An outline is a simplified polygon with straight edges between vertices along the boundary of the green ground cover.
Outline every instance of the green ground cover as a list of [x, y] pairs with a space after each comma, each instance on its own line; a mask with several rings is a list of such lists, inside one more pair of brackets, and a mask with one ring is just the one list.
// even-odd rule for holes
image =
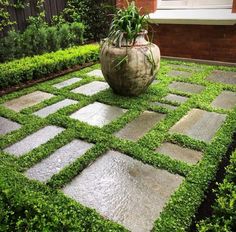
[[[3, 96], [0, 100], [0, 104], [23, 95], [39, 90], [54, 94], [54, 97], [39, 104], [16, 113], [0, 105], [0, 115], [23, 125], [20, 129], [1, 137], [0, 146], [1, 150], [38, 130], [48, 125], [54, 125], [66, 128], [63, 132], [47, 143], [18, 158], [1, 151], [0, 156], [0, 202], [1, 206], [0, 217], [0, 230], [11, 231], [35, 231], [126, 231], [123, 227], [113, 222], [106, 220], [93, 210], [85, 207], [67, 197], [59, 189], [69, 182], [92, 162], [107, 151], [111, 149], [119, 151], [143, 162], [185, 177], [184, 181], [172, 196], [161, 215], [156, 221], [153, 230], [161, 232], [173, 231], [186, 231], [191, 224], [198, 207], [204, 198], [204, 194], [210, 182], [214, 180], [218, 165], [225, 154], [228, 146], [232, 141], [232, 136], [236, 129], [236, 109], [232, 110], [216, 109], [209, 105], [224, 89], [236, 92], [236, 86], [209, 82], [205, 78], [214, 70], [236, 71], [236, 68], [210, 66], [187, 63], [191, 67], [192, 76], [188, 79], [177, 77], [173, 78], [167, 75], [171, 68], [171, 64], [184, 64], [180, 62], [162, 60], [160, 71], [157, 78], [161, 82], [151, 85], [146, 93], [138, 97], [129, 98], [116, 95], [109, 89], [90, 97], [70, 92], [72, 89], [95, 80], [103, 81], [103, 78], [89, 77], [86, 73], [100, 67], [99, 64], [93, 66], [50, 81], [45, 82], [23, 90]], [[96, 145], [72, 164], [53, 176], [46, 184], [28, 180], [22, 173], [26, 170], [46, 157], [59, 148], [73, 140], [75, 137], [95, 144]], [[215, 112], [227, 114], [226, 120], [213, 139], [211, 143], [201, 142], [179, 134], [171, 134], [167, 131], [193, 108], [197, 108], [211, 112]], [[124, 115], [111, 123], [101, 128], [92, 126], [69, 117], [74, 111], [96, 101], [129, 109]], [[136, 142], [120, 139], [113, 135], [145, 110], [167, 113], [165, 119], [155, 125], [146, 135]], [[192, 165], [172, 159], [167, 156], [155, 152], [156, 148], [165, 141], [173, 142], [192, 149], [203, 151], [203, 158], [198, 164]], [[157, 106], [152, 106], [152, 102], [158, 101], [168, 93], [177, 93], [184, 96], [189, 96], [188, 100], [173, 111]], [[49, 116], [44, 119], [39, 118], [31, 113], [66, 98], [78, 100], [78, 104], [68, 106]], [[207, 87], [199, 94], [190, 94], [168, 89], [168, 85], [175, 80], [182, 82], [198, 84]], [[56, 89], [52, 85], [75, 76], [81, 77], [82, 81], [61, 89]], [[186, 70], [180, 66], [179, 70]]]

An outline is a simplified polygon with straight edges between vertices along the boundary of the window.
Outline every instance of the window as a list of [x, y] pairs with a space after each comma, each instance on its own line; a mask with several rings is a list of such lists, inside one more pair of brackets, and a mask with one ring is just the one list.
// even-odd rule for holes
[[200, 9], [220, 8], [223, 9], [232, 8], [233, 0], [158, 0], [158, 9], [189, 9], [193, 8]]

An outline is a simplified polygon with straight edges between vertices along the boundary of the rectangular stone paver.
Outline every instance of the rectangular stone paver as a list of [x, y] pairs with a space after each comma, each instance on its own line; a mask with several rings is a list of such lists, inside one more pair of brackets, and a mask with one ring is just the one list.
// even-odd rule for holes
[[69, 99], [66, 99], [61, 101], [46, 107], [34, 113], [36, 115], [42, 118], [44, 118], [51, 114], [52, 114], [65, 107], [70, 105], [78, 103], [77, 101]]
[[70, 183], [63, 188], [63, 192], [80, 203], [88, 207], [94, 208], [104, 216], [123, 225], [128, 229], [134, 232], [146, 232], [151, 231], [155, 220], [157, 219], [171, 195], [179, 186], [184, 179], [182, 176], [172, 174], [164, 170], [158, 169], [143, 163], [116, 151], [109, 151], [101, 157], [96, 160], [92, 165], [88, 167]]
[[55, 84], [53, 86], [59, 89], [63, 88], [78, 82], [82, 80], [81, 78], [73, 77], [75, 78], [71, 78], [62, 82]]
[[109, 88], [109, 85], [107, 83], [99, 81], [93, 81], [93, 82], [83, 85], [71, 91], [71, 92], [76, 93], [78, 93], [83, 94], [87, 96], [91, 96], [99, 92]]
[[53, 126], [47, 126], [30, 135], [18, 142], [3, 150], [18, 157], [23, 155], [28, 152], [29, 152], [34, 149], [47, 142], [63, 131], [64, 129], [59, 127]]
[[93, 102], [95, 103], [86, 106], [80, 109], [71, 115], [70, 117], [74, 119], [81, 120], [79, 121], [85, 122], [93, 126], [96, 126], [101, 127], [107, 124], [124, 114], [127, 110], [114, 106], [107, 105], [99, 102]]
[[155, 102], [153, 102], [152, 105], [156, 106], [160, 106], [164, 108], [166, 108], [172, 110], [174, 110], [178, 107], [176, 106], [170, 105], [165, 103]]
[[235, 107], [236, 105], [236, 93], [234, 92], [227, 91], [223, 91], [211, 104], [212, 107], [227, 109], [231, 109]]
[[36, 91], [31, 93], [20, 97], [6, 102], [5, 101], [4, 106], [8, 108], [17, 112], [18, 112], [24, 109], [35, 105], [45, 100], [52, 98], [55, 95], [52, 95], [52, 94], [40, 91]]
[[194, 139], [195, 139], [207, 142], [211, 141], [211, 140], [214, 136], [216, 132], [220, 127], [226, 119], [226, 115], [213, 112], [208, 112], [203, 110], [197, 109], [192, 109], [189, 113], [177, 122], [170, 130], [171, 133], [178, 133], [186, 135]]
[[172, 102], [176, 102], [180, 104], [186, 102], [189, 98], [182, 96], [174, 94], [168, 94], [167, 96], [162, 99], [167, 100]]
[[206, 79], [209, 81], [220, 83], [227, 84], [231, 84], [236, 85], [236, 72], [232, 72], [216, 70], [217, 71], [213, 71], [212, 74]]
[[74, 140], [68, 144], [62, 147], [49, 156], [28, 170], [26, 171], [25, 175], [31, 179], [34, 179], [43, 182], [45, 182], [50, 179], [53, 175], [58, 173], [65, 167], [69, 165], [82, 155], [94, 145], [89, 143], [79, 140], [76, 139]]
[[92, 77], [94, 76], [95, 77], [104, 78], [102, 71], [99, 69], [95, 69], [97, 70], [94, 70], [88, 73], [85, 74]]
[[184, 71], [172, 70], [168, 73], [168, 76], [173, 77], [179, 77], [188, 78], [192, 76], [192, 73]]
[[156, 112], [144, 111], [140, 116], [129, 123], [122, 129], [118, 132], [115, 135], [120, 138], [127, 139], [134, 141], [136, 141], [143, 136], [158, 122], [165, 117], [165, 114], [155, 113]]
[[21, 125], [17, 123], [5, 118], [0, 116], [0, 135], [4, 135], [11, 132], [16, 130], [20, 128], [21, 126]]
[[172, 158], [189, 163], [190, 164], [195, 164], [199, 161], [200, 161], [202, 157], [202, 153], [198, 151], [187, 148], [181, 147], [175, 144], [169, 143], [165, 142], [167, 143], [164, 143], [159, 147], [155, 150], [158, 152], [169, 156]]
[[174, 82], [169, 85], [170, 90], [171, 89], [174, 89], [179, 91], [191, 93], [199, 93], [206, 88], [203, 86], [199, 86], [201, 85], [187, 83], [181, 82]]

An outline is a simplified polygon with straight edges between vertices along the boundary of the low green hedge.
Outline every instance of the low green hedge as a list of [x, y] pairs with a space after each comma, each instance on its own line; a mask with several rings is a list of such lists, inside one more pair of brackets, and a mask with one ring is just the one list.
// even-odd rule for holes
[[0, 88], [4, 88], [28, 81], [38, 79], [50, 74], [79, 64], [79, 65], [83, 64], [87, 62], [96, 61], [98, 60], [98, 56], [99, 46], [96, 44], [86, 45], [82, 46], [74, 47], [64, 50], [60, 50], [56, 52], [50, 53], [45, 54], [32, 57], [28, 57], [10, 62], [2, 64], [0, 64]]
[[209, 231], [214, 232], [232, 232], [236, 231], [236, 150], [231, 157], [230, 164], [226, 170], [226, 175], [224, 181], [219, 186], [217, 193], [217, 198], [213, 208], [213, 215], [212, 217], [202, 221], [198, 226], [198, 232], [205, 232]]

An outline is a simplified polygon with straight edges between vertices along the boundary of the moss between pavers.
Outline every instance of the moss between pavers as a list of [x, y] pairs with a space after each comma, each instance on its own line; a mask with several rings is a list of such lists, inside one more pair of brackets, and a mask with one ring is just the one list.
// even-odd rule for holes
[[[103, 81], [103, 78], [90, 77], [85, 74], [101, 66], [96, 65], [32, 87], [24, 90], [7, 95], [1, 98], [0, 103], [29, 93], [38, 90], [54, 94], [54, 97], [39, 104], [16, 113], [0, 105], [0, 115], [22, 124], [21, 129], [1, 137], [0, 148], [3, 149], [47, 125], [54, 125], [66, 128], [63, 132], [45, 144], [18, 158], [2, 152], [0, 154], [0, 189], [1, 194], [0, 202], [5, 210], [4, 219], [0, 219], [0, 224], [9, 230], [20, 229], [27, 225], [28, 231], [47, 229], [44, 231], [79, 231], [86, 228], [86, 231], [123, 231], [123, 228], [115, 223], [107, 221], [92, 210], [82, 206], [66, 197], [57, 190], [70, 181], [93, 161], [110, 149], [117, 150], [143, 162], [184, 176], [185, 180], [173, 195], [159, 218], [155, 223], [153, 231], [185, 231], [189, 227], [198, 207], [203, 199], [204, 193], [210, 181], [214, 180], [217, 168], [231, 141], [232, 135], [236, 130], [236, 108], [233, 110], [215, 109], [209, 105], [224, 89], [236, 92], [236, 86], [208, 82], [204, 79], [213, 71], [217, 69], [236, 72], [235, 68], [200, 65], [185, 63], [192, 67], [192, 77], [188, 79], [179, 77], [168, 77], [168, 73], [171, 69], [171, 64], [185, 64], [181, 62], [163, 60], [158, 76], [160, 83], [150, 86], [147, 92], [139, 97], [129, 98], [115, 95], [111, 90], [106, 90], [90, 97], [69, 92], [73, 89], [95, 80]], [[71, 141], [77, 138], [96, 144], [93, 148], [89, 150], [72, 164], [53, 176], [45, 185], [34, 181], [29, 181], [20, 173], [37, 163]], [[199, 108], [203, 110], [227, 114], [227, 119], [210, 144], [195, 140], [181, 134], [168, 134], [169, 129], [192, 108]], [[106, 104], [118, 106], [129, 110], [124, 115], [102, 128], [91, 126], [87, 124], [70, 118], [69, 115], [94, 101], [98, 101]], [[118, 131], [146, 110], [152, 110], [157, 112], [166, 113], [166, 117], [136, 143], [115, 137], [113, 133]], [[203, 159], [196, 165], [190, 165], [181, 161], [174, 160], [167, 156], [155, 152], [156, 148], [165, 141], [176, 143], [189, 148], [198, 150], [203, 152]], [[184, 96], [189, 96], [188, 100], [173, 111], [160, 107], [151, 105], [151, 102], [158, 101], [169, 93], [174, 93]], [[77, 100], [77, 104], [66, 107], [43, 119], [31, 114], [47, 106], [62, 100], [66, 98]], [[181, 81], [201, 85], [207, 87], [199, 94], [191, 94], [174, 90], [168, 90], [168, 85], [174, 81]], [[61, 89], [57, 89], [52, 85], [71, 78], [72, 77], [82, 77], [81, 81]], [[193, 67], [201, 67], [198, 71]]]

